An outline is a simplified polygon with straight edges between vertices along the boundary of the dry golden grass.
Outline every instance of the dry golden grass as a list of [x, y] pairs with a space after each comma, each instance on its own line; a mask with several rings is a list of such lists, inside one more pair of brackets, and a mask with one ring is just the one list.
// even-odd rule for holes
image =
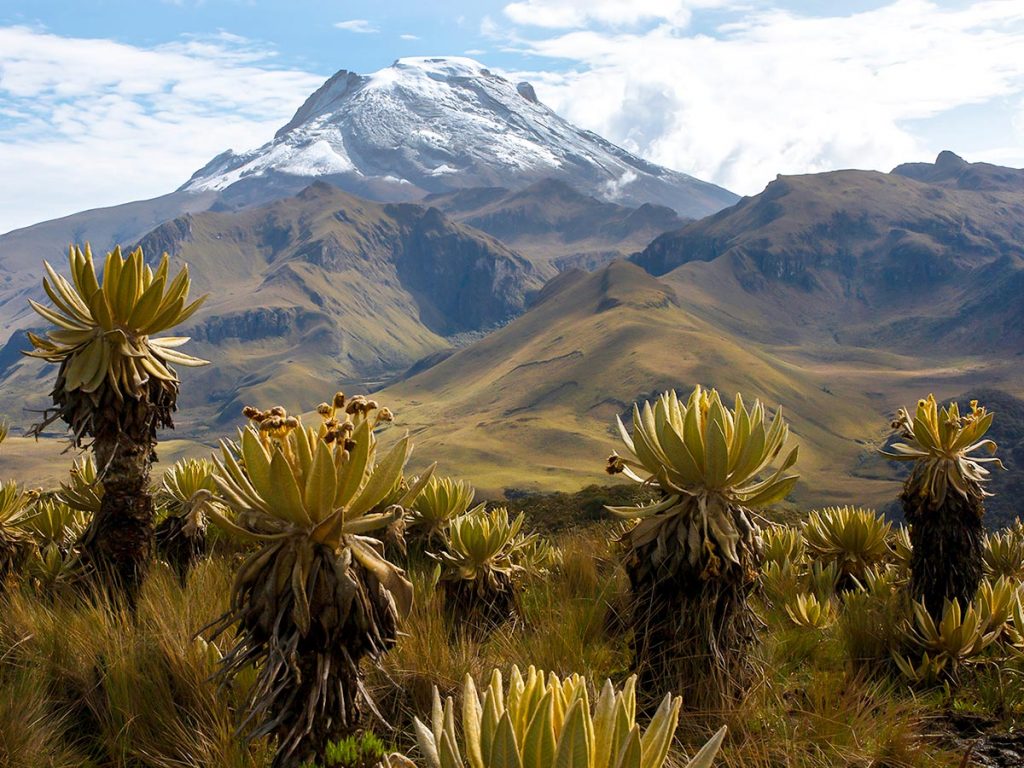
[[[216, 668], [216, 651], [193, 639], [194, 633], [222, 610], [231, 577], [232, 559], [220, 554], [202, 563], [183, 592], [166, 568], [156, 568], [145, 587], [136, 619], [104, 602], [84, 602], [69, 595], [43, 595], [11, 582], [0, 606], [0, 765], [39, 766], [258, 768], [268, 764], [271, 744], [243, 745], [235, 735], [242, 693], [222, 690], [208, 680]], [[680, 767], [718, 725], [727, 723], [731, 731], [717, 763], [725, 768], [836, 768], [958, 766], [962, 754], [949, 748], [941, 697], [912, 695], [906, 687], [851, 657], [857, 646], [842, 621], [823, 631], [794, 627], [781, 608], [758, 607], [768, 626], [757, 654], [763, 674], [734, 710], [684, 716], [668, 768]], [[556, 574], [525, 585], [519, 619], [485, 637], [471, 635], [447, 623], [440, 592], [431, 586], [428, 563], [419, 557], [411, 566], [417, 603], [397, 646], [384, 657], [382, 669], [368, 671], [368, 686], [394, 730], [369, 723], [387, 741], [402, 749], [412, 749], [411, 718], [428, 716], [433, 687], [457, 697], [466, 673], [483, 680], [493, 668], [534, 665], [563, 674], [581, 672], [597, 687], [607, 676], [620, 683], [629, 673], [628, 637], [624, 617], [628, 588], [604, 525], [558, 533], [564, 561]], [[973, 689], [961, 692], [961, 706], [984, 712], [985, 702]]]

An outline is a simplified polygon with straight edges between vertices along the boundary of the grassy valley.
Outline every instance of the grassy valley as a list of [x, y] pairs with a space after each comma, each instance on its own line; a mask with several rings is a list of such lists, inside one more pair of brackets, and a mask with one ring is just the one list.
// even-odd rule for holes
[[[1017, 394], [1014, 364], [983, 359], [937, 360], [824, 344], [820, 347], [762, 344], [730, 334], [709, 322], [695, 300], [687, 311], [680, 282], [654, 278], [629, 263], [618, 262], [595, 272], [566, 274], [550, 285], [527, 314], [427, 371], [382, 392], [425, 446], [427, 456], [440, 456], [444, 470], [464, 474], [492, 495], [500, 496], [508, 489], [570, 491], [599, 480], [600, 458], [615, 446], [614, 416], [628, 419], [630, 403], [666, 388], [688, 389], [697, 382], [782, 405], [801, 443], [801, 476], [794, 500], [805, 506], [852, 502], [880, 507], [892, 501], [899, 487], [896, 471], [873, 455], [889, 434], [889, 420], [897, 407], [914, 404], [922, 392], [935, 390], [941, 398], [961, 394], [975, 381], [999, 382]], [[432, 434], [431, 425], [446, 423], [444, 434]]]

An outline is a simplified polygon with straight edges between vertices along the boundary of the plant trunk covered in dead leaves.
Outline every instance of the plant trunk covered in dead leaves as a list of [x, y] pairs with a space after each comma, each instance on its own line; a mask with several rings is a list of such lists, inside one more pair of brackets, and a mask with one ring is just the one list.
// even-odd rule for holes
[[273, 768], [289, 768], [309, 759], [322, 759], [326, 743], [354, 734], [363, 716], [362, 703], [376, 711], [361, 682], [359, 663], [364, 658], [376, 659], [396, 643], [398, 618], [393, 597], [372, 571], [362, 566], [346, 545], [338, 552], [299, 536], [267, 544], [242, 567], [229, 611], [212, 626], [213, 638], [238, 625], [237, 643], [224, 658], [219, 677], [225, 682], [252, 665], [258, 668], [258, 676], [250, 694], [249, 714], [242, 726], [247, 738], [276, 737], [278, 745]]
[[[691, 561], [689, 546], [674, 551], [680, 555], [667, 560], [657, 550], [667, 551], [657, 540], [628, 549], [624, 564], [630, 581], [632, 596], [631, 612], [633, 665], [639, 679], [638, 689], [650, 697], [652, 707], [668, 692], [681, 696], [686, 708], [697, 711], [714, 711], [735, 703], [749, 684], [753, 669], [749, 654], [760, 624], [748, 601], [756, 582], [758, 556], [753, 530], [747, 519], [747, 510], [732, 508], [738, 529], [746, 532], [737, 545], [738, 563], [718, 556], [712, 547], [698, 547], [699, 555]], [[661, 530], [665, 536], [677, 537], [676, 526], [668, 522]], [[627, 543], [631, 532], [627, 532], [622, 539]]]
[[442, 580], [445, 607], [451, 632], [465, 631], [470, 637], [482, 640], [499, 627], [514, 619], [519, 609], [518, 589], [514, 580], [506, 574], [496, 574], [493, 585], [470, 579]]
[[984, 507], [980, 497], [966, 498], [958, 494], [949, 493], [937, 509], [930, 508], [931, 498], [905, 492], [901, 496], [912, 544], [911, 567], [911, 593], [915, 599], [923, 600], [930, 615], [937, 621], [941, 620], [945, 600], [957, 599], [962, 607], [972, 602], [982, 579], [985, 544]]
[[196, 520], [197, 514], [187, 513], [167, 516], [155, 529], [155, 541], [158, 555], [172, 567], [178, 577], [180, 585], [184, 588], [190, 571], [208, 550], [208, 544], [206, 526]]
[[[80, 442], [83, 433], [92, 435], [98, 478], [104, 489], [100, 507], [83, 536], [82, 545], [82, 562], [108, 586], [121, 590], [130, 603], [134, 603], [154, 553], [154, 505], [149, 489], [150, 469], [155, 456], [156, 428], [173, 426], [171, 419], [177, 387], [169, 390], [166, 382], [151, 381], [144, 398], [127, 397], [117, 401], [110, 389], [101, 389], [99, 402], [94, 405], [90, 397], [77, 391], [68, 393], [62, 387], [59, 375], [54, 397]], [[93, 409], [85, 428], [79, 424], [85, 410]]]

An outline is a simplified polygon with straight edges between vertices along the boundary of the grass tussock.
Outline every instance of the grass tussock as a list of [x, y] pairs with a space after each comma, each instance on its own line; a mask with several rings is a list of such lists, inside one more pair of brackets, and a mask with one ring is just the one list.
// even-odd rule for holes
[[[28, 590], [13, 590], [5, 597], [0, 632], [0, 676], [5, 694], [0, 709], [0, 731], [24, 734], [21, 738], [4, 738], [4, 743], [35, 757], [24, 765], [153, 766], [157, 768], [204, 766], [246, 768], [265, 765], [266, 745], [244, 746], [235, 736], [234, 696], [211, 682], [218, 656], [216, 648], [195, 639], [193, 633], [221, 611], [230, 581], [228, 563], [213, 559], [197, 569], [184, 592], [168, 570], [155, 571], [145, 586], [136, 616], [103, 600], [84, 601], [71, 594], [43, 600]], [[26, 707], [8, 691], [30, 689]], [[17, 753], [1, 764], [19, 765]], [[17, 718], [33, 727], [19, 726]]]
[[[272, 759], [272, 745], [264, 741], [245, 744], [237, 735], [245, 691], [218, 688], [210, 679], [216, 669], [219, 649], [195, 638], [195, 632], [223, 611], [234, 564], [225, 555], [202, 561], [182, 590], [170, 569], [156, 568], [143, 589], [136, 617], [106, 602], [84, 601], [72, 595], [42, 596], [25, 585], [12, 584], [0, 601], [0, 766], [32, 766], [264, 768]], [[1012, 722], [1024, 712], [1018, 677], [1005, 670], [983, 673], [950, 700], [942, 693], [914, 693], [896, 677], [885, 673], [900, 610], [894, 598], [881, 592], [832, 596], [843, 604], [834, 621], [823, 629], [796, 626], [780, 601], [758, 600], [755, 607], [766, 628], [754, 653], [759, 675], [736, 707], [699, 717], [684, 715], [668, 765], [682, 767], [718, 724], [727, 723], [730, 731], [716, 764], [728, 768], [929, 768], [960, 765], [963, 753], [950, 738], [946, 715], [951, 709]], [[377, 722], [367, 723], [385, 742], [413, 755], [412, 717], [429, 717], [433, 686], [458, 700], [466, 673], [482, 681], [495, 668], [532, 665], [564, 675], [581, 671], [596, 688], [607, 677], [620, 684], [629, 674], [628, 632], [622, 614], [629, 588], [607, 529], [598, 526], [558, 534], [561, 564], [550, 574], [525, 585], [517, 619], [483, 636], [452, 625], [443, 608], [443, 593], [433, 584], [431, 562], [418, 558], [411, 567], [417, 602], [396, 647], [385, 657], [382, 671], [368, 671], [368, 686], [391, 729]]]

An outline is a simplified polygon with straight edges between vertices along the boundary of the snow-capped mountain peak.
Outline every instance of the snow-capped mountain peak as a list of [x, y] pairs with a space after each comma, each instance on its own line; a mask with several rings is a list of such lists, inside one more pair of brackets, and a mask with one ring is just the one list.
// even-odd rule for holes
[[247, 189], [265, 180], [274, 187], [302, 185], [319, 176], [349, 191], [380, 199], [412, 199], [426, 193], [481, 186], [517, 188], [546, 177], [558, 178], [588, 194], [630, 204], [653, 202], [671, 206], [685, 215], [703, 215], [735, 202], [735, 196], [721, 188], [647, 162], [589, 132], [576, 128], [541, 103], [529, 83], [514, 84], [473, 59], [458, 57], [400, 59], [390, 66], [366, 76], [341, 70], [314, 92], [269, 143], [248, 153], [223, 152], [193, 176], [183, 189], [189, 191], [226, 190], [240, 183]]

